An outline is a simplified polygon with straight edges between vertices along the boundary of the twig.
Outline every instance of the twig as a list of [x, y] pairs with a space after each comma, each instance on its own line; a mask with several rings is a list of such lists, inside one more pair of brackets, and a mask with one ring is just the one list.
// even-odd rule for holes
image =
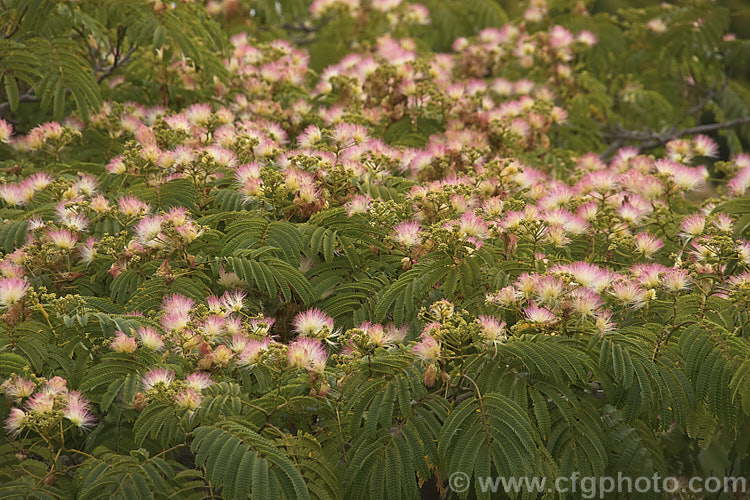
[[714, 131], [723, 129], [730, 128], [748, 123], [750, 123], [750, 115], [724, 122], [700, 125], [679, 130], [677, 132], [663, 136], [658, 136], [640, 145], [640, 149], [647, 149], [657, 147], [664, 144], [677, 137]]
[[[6, 25], [3, 30], [2, 37], [4, 39], [10, 39], [20, 28], [23, 20], [29, 8], [27, 5], [23, 10], [17, 19], [9, 21]], [[7, 27], [14, 22], [16, 27], [10, 32], [6, 34]], [[5, 10], [8, 8], [3, 5]]]
[[600, 154], [600, 159], [605, 162], [610, 156], [613, 153], [623, 145], [625, 139], [618, 138], [608, 146], [606, 150]]
[[132, 46], [128, 51], [122, 59], [118, 59], [120, 54], [116, 54], [114, 63], [110, 66], [106, 68], [102, 68], [104, 72], [97, 78], [97, 83], [101, 83], [105, 79], [112, 75], [117, 68], [122, 66], [128, 62], [130, 58], [137, 48], [137, 46]]
[[[19, 102], [35, 102], [39, 99], [31, 92], [19, 95]], [[0, 103], [0, 113], [4, 112], [10, 108], [10, 102]]]
[[674, 127], [668, 132], [663, 134], [659, 134], [654, 131], [644, 131], [622, 130], [610, 133], [604, 133], [605, 136], [615, 140], [600, 156], [604, 159], [618, 148], [626, 141], [642, 142], [636, 146], [639, 152], [661, 146], [673, 139], [682, 136], [710, 132], [734, 127], [750, 123], [750, 116], [745, 116], [724, 122], [699, 125], [678, 130]]

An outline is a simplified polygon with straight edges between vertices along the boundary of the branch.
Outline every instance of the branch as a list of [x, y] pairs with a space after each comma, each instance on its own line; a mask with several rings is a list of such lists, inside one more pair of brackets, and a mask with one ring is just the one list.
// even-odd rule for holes
[[642, 143], [636, 146], [639, 152], [648, 149], [652, 149], [663, 145], [675, 138], [687, 135], [705, 133], [734, 127], [750, 123], [750, 115], [723, 122], [700, 125], [677, 130], [675, 126], [665, 134], [660, 134], [654, 131], [644, 131], [622, 130], [602, 134], [606, 137], [614, 139], [613, 143], [599, 156], [603, 159], [605, 159], [626, 141], [633, 141]]
[[[19, 96], [19, 102], [35, 102], [39, 100], [32, 92], [28, 92]], [[0, 113], [4, 112], [11, 107], [9, 102], [5, 102], [0, 104]]]
[[[20, 28], [23, 20], [29, 8], [27, 5], [23, 10], [17, 19], [8, 21], [3, 29], [2, 35], [1, 39], [10, 39]], [[11, 23], [15, 23], [15, 28], [11, 31], [7, 33], [7, 28], [11, 26]], [[3, 5], [5, 11], [8, 8]]]
[[120, 53], [116, 54], [114, 63], [110, 66], [106, 68], [103, 68], [103, 72], [97, 79], [97, 83], [101, 83], [105, 79], [112, 75], [117, 68], [122, 66], [128, 62], [130, 58], [137, 48], [137, 46], [132, 46], [128, 51], [120, 60], [119, 58], [119, 54]]

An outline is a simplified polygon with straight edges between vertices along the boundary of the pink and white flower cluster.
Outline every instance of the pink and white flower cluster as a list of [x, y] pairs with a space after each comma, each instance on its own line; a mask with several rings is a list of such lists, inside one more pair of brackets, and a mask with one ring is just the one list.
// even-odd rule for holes
[[21, 434], [24, 430], [43, 432], [60, 426], [61, 429], [74, 427], [84, 431], [89, 430], [95, 425], [96, 419], [90, 409], [90, 403], [78, 391], [70, 390], [67, 386], [67, 381], [59, 376], [46, 381], [33, 380], [17, 376], [12, 376], [0, 386], [0, 391], [13, 400], [16, 405], [11, 409], [10, 414], [6, 420], [5, 427], [8, 433], [14, 436]]

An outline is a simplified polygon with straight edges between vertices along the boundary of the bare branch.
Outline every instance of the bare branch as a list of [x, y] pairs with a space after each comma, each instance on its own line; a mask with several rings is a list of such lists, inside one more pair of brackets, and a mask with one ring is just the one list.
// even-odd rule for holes
[[[23, 94], [19, 95], [19, 102], [35, 102], [39, 99], [31, 92]], [[10, 108], [10, 102], [5, 102], [0, 104], [0, 113], [4, 112]]]
[[750, 116], [745, 116], [728, 121], [706, 124], [680, 129], [673, 128], [664, 134], [660, 134], [654, 131], [644, 131], [620, 130], [603, 134], [604, 136], [614, 140], [610, 146], [599, 156], [604, 160], [625, 142], [628, 141], [641, 142], [635, 146], [639, 152], [661, 146], [673, 139], [686, 135], [705, 133], [739, 126], [750, 123]]
[[101, 83], [105, 79], [112, 75], [117, 68], [123, 66], [128, 62], [130, 58], [137, 48], [137, 46], [132, 46], [128, 51], [120, 60], [119, 58], [119, 54], [115, 56], [115, 60], [113, 64], [107, 68], [103, 68], [103, 72], [97, 79], [97, 83]]

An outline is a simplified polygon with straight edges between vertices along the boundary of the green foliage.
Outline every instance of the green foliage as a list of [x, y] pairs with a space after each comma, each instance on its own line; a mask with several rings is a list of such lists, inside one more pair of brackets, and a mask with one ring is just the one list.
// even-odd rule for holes
[[[98, 109], [106, 92], [100, 84], [137, 58], [141, 69], [123, 74], [141, 81], [149, 76], [141, 70], [150, 64], [156, 66], [183, 58], [205, 74], [221, 78], [227, 75], [221, 61], [221, 53], [226, 47], [225, 35], [207, 16], [203, 9], [192, 3], [167, 4], [137, 0], [124, 4], [120, 2], [56, 2], [48, 0], [11, 0], [0, 5], [0, 16], [4, 20], [0, 42], [0, 101], [16, 116], [39, 116], [39, 111], [50, 112], [53, 120], [61, 120], [67, 111], [75, 109], [81, 118], [87, 118], [90, 110]], [[163, 81], [162, 85], [175, 98], [180, 87], [174, 85], [177, 81]], [[156, 51], [165, 51], [158, 57]]]

